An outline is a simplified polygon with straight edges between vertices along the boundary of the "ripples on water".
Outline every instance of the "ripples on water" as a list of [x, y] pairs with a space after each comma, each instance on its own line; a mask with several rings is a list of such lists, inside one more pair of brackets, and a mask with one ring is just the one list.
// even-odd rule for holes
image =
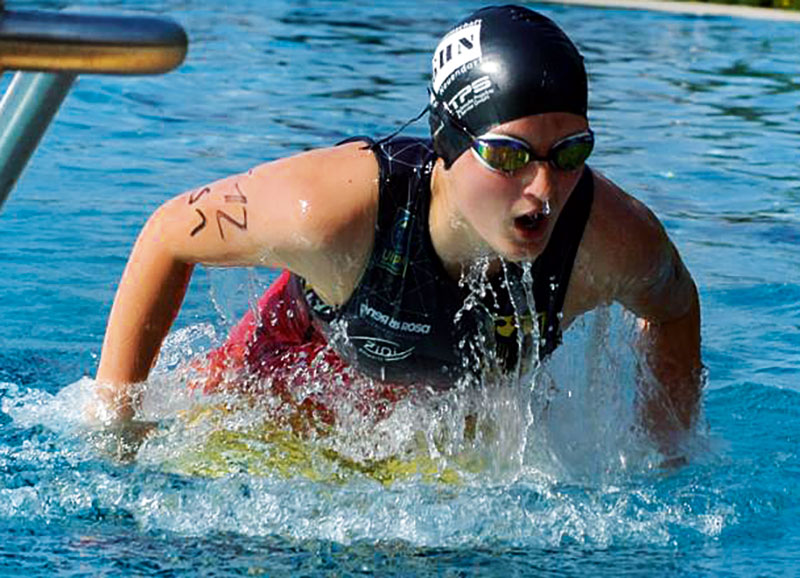
[[[591, 118], [599, 137], [593, 164], [643, 200], [662, 218], [699, 284], [704, 311], [703, 355], [711, 376], [705, 402], [708, 433], [697, 436], [690, 466], [666, 471], [635, 428], [631, 323], [618, 309], [602, 310], [579, 321], [535, 383], [478, 393], [403, 400], [389, 418], [369, 421], [344, 402], [349, 427], [298, 445], [266, 430], [241, 399], [204, 398], [187, 392], [179, 364], [219, 340], [269, 276], [216, 271], [198, 275], [145, 397], [145, 418], [159, 421], [158, 434], [144, 445], [135, 461], [122, 463], [107, 455], [113, 441], [88, 431], [81, 414], [96, 365], [107, 313], [130, 246], [146, 216], [168, 196], [254, 164], [356, 134], [386, 134], [417, 113], [424, 102], [429, 53], [441, 31], [478, 4], [409, 4], [240, 2], [213, 9], [181, 3], [125, 3], [125, 9], [155, 11], [179, 19], [193, 39], [188, 60], [177, 73], [155, 78], [80, 78], [0, 218], [0, 319], [0, 400], [0, 485], [1, 571], [57, 572], [186, 573], [465, 573], [682, 574], [793, 575], [798, 551], [798, 401], [800, 182], [797, 161], [800, 148], [800, 38], [796, 24], [544, 6], [578, 42], [591, 70]], [[222, 435], [227, 455], [197, 458], [197, 445]], [[465, 434], [464, 415], [478, 407], [478, 434]], [[274, 473], [277, 450], [297, 469]], [[193, 475], [205, 459], [218, 467]], [[119, 10], [119, 2], [94, 2], [103, 9]], [[239, 404], [231, 414], [218, 411], [225, 404]], [[424, 121], [408, 130], [424, 135]], [[14, 8], [51, 6], [18, 2]]]

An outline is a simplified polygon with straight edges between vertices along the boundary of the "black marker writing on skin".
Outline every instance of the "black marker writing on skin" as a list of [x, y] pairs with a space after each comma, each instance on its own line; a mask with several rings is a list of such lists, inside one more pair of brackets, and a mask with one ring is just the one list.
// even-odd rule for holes
[[198, 191], [194, 191], [190, 194], [189, 199], [189, 205], [192, 205], [204, 195], [211, 192], [210, 187], [204, 187]]
[[235, 195], [225, 195], [225, 201], [229, 203], [236, 203], [247, 204], [247, 198], [241, 190], [237, 182], [235, 185], [236, 193]]
[[[223, 221], [229, 223], [243, 231], [247, 231], [247, 215], [246, 208], [242, 206], [242, 215], [240, 219], [235, 218], [225, 211], [221, 209], [216, 209], [216, 217], [220, 238], [225, 240], [225, 235], [223, 225]], [[226, 203], [239, 204], [247, 204], [247, 199], [237, 182], [234, 186], [234, 194], [225, 194], [224, 199]], [[207, 223], [207, 219], [203, 211], [196, 208], [195, 211], [200, 216], [201, 222], [194, 227], [189, 235], [192, 237], [204, 229]], [[189, 197], [189, 205], [196, 203], [203, 195], [211, 193], [211, 187], [206, 187], [192, 192]]]
[[195, 209], [198, 214], [199, 214], [201, 218], [201, 222], [191, 231], [190, 236], [194, 236], [204, 228], [205, 228], [207, 220], [205, 216], [201, 210]]
[[242, 221], [240, 222], [236, 220], [224, 211], [217, 209], [216, 216], [220, 236], [224, 241], [225, 237], [222, 225], [222, 221], [224, 220], [232, 224], [241, 230], [246, 231], [247, 229], [247, 215], [246, 208], [242, 207]]
[[[235, 226], [239, 229], [245, 231], [247, 230], [247, 212], [245, 207], [242, 207], [242, 217], [239, 222], [226, 212], [220, 209], [217, 209], [216, 216], [220, 236], [224, 241], [225, 237], [222, 224], [223, 220]], [[234, 184], [235, 194], [229, 194], [224, 197], [226, 203], [247, 204], [247, 199], [237, 182]]]

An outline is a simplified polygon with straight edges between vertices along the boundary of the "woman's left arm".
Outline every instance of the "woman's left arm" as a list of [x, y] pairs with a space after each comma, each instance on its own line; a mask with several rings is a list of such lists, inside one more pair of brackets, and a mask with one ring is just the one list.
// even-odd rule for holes
[[639, 346], [644, 364], [641, 387], [641, 416], [647, 431], [663, 452], [670, 454], [675, 450], [680, 440], [695, 424], [699, 415], [703, 370], [700, 346], [700, 306], [696, 285], [661, 223], [647, 207], [623, 193], [622, 203], [627, 208], [624, 241], [616, 245], [619, 250], [615, 259], [620, 272], [616, 299], [637, 316], [640, 330]]
[[[686, 310], [679, 316], [660, 319], [658, 314], [650, 312], [639, 313], [640, 345], [647, 368], [653, 379], [643, 379], [641, 412], [644, 424], [662, 451], [670, 454], [684, 433], [690, 431], [698, 418], [702, 383], [702, 366], [700, 350], [700, 308], [696, 287], [688, 272], [680, 262], [682, 279], [677, 279], [656, 291], [653, 297], [663, 299], [662, 304]], [[671, 305], [664, 301], [672, 301]]]

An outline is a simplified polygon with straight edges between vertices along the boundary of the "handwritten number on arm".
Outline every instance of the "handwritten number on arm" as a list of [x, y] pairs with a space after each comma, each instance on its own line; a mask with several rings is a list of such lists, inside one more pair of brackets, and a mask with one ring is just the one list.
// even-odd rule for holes
[[202, 211], [198, 209], [195, 209], [198, 214], [199, 214], [201, 218], [201, 222], [191, 231], [190, 236], [194, 236], [202, 230], [206, 225], [206, 218]]
[[[210, 193], [210, 187], [203, 187], [202, 189], [196, 190], [190, 193], [189, 197], [188, 204], [191, 205], [198, 201], [203, 195]], [[201, 222], [193, 228], [190, 234], [191, 238], [194, 236], [206, 227], [207, 220], [203, 212], [199, 209], [195, 209], [201, 219]]]
[[237, 182], [235, 185], [236, 193], [235, 195], [226, 195], [224, 200], [228, 203], [234, 203], [247, 204], [247, 198], [241, 190]]
[[211, 192], [210, 187], [204, 187], [198, 191], [194, 191], [190, 194], [189, 201], [189, 205], [191, 205], [198, 201], [202, 196], [206, 194]]
[[224, 220], [232, 224], [243, 231], [247, 230], [247, 215], [246, 208], [242, 207], [243, 214], [242, 221], [240, 222], [236, 220], [225, 212], [221, 210], [217, 210], [216, 217], [218, 225], [220, 236], [224, 241], [225, 237], [222, 225], [222, 221]]
[[[223, 227], [223, 221], [228, 223], [243, 231], [247, 231], [247, 214], [246, 207], [242, 207], [242, 216], [238, 220], [226, 212], [221, 209], [216, 209], [216, 219], [221, 240], [225, 240], [225, 235]], [[224, 196], [224, 202], [234, 204], [247, 204], [247, 198], [240, 188], [238, 182], [235, 185], [235, 194], [229, 194]], [[206, 187], [192, 192], [189, 197], [189, 206], [195, 203], [203, 196], [211, 193], [211, 187]], [[207, 219], [202, 210], [195, 208], [196, 213], [200, 216], [201, 221], [191, 231], [190, 236], [194, 236], [204, 229], [207, 223]]]
[[[240, 221], [238, 221], [222, 210], [217, 210], [216, 215], [220, 236], [224, 241], [225, 237], [222, 225], [223, 220], [228, 222], [235, 226], [239, 229], [245, 231], [247, 230], [247, 212], [245, 207], [242, 207], [242, 217]], [[235, 183], [235, 194], [225, 195], [225, 203], [247, 204], [247, 200], [238, 183]]]

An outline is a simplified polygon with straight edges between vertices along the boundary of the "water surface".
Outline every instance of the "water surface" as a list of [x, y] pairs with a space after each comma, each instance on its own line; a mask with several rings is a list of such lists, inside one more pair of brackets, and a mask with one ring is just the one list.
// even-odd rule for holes
[[[80, 9], [133, 10], [173, 17], [187, 29], [192, 43], [186, 63], [170, 75], [147, 78], [80, 77], [0, 217], [0, 320], [0, 573], [272, 575], [646, 575], [785, 576], [797, 574], [800, 413], [800, 217], [800, 77], [798, 24], [541, 5], [578, 43], [590, 71], [590, 118], [599, 138], [592, 165], [642, 200], [660, 217], [698, 283], [703, 310], [703, 356], [709, 376], [704, 398], [705, 423], [689, 466], [664, 471], [630, 428], [635, 371], [629, 346], [629, 321], [616, 309], [587, 316], [570, 331], [546, 374], [559, 386], [544, 412], [540, 388], [499, 388], [485, 406], [486, 420], [504, 424], [460, 461], [445, 452], [413, 476], [361, 470], [312, 456], [322, 476], [248, 471], [212, 477], [189, 473], [169, 455], [170, 448], [191, 448], [193, 439], [176, 416], [206, 401], [187, 394], [175, 366], [220, 338], [273, 272], [198, 271], [153, 383], [148, 415], [161, 421], [161, 435], [131, 462], [120, 463], [100, 451], [104, 441], [86, 433], [80, 409], [96, 367], [108, 311], [131, 245], [149, 213], [174, 194], [260, 163], [357, 134], [385, 135], [422, 110], [431, 52], [441, 31], [477, 7], [478, 3], [296, 2], [237, 0], [213, 7], [183, 2], [118, 2], [95, 0], [80, 4]], [[342, 455], [386, 457], [394, 449], [408, 450], [416, 428], [435, 437], [437, 425], [457, 424], [470, 399], [404, 405], [382, 426], [353, 418], [352, 429], [326, 442]], [[14, 8], [77, 8], [71, 2], [15, 3]], [[424, 121], [406, 130], [423, 136]]]

